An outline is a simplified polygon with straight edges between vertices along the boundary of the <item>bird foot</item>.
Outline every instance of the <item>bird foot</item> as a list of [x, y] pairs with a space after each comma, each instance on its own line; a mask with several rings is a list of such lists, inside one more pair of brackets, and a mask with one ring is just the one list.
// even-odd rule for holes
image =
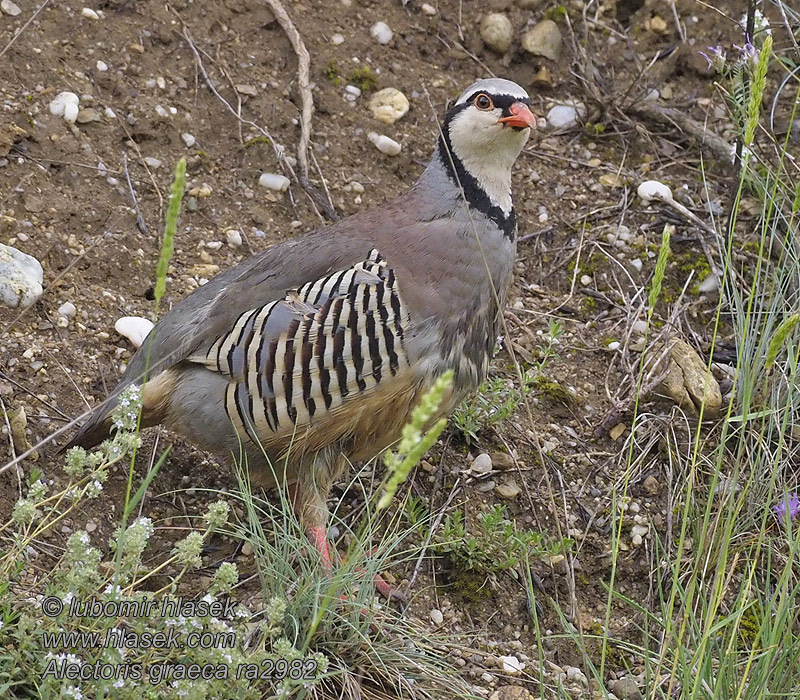
[[[332, 574], [333, 568], [330, 546], [327, 536], [326, 528], [319, 526], [308, 527], [306, 532], [308, 538], [315, 549], [319, 552], [323, 566], [328, 574]], [[380, 595], [390, 602], [395, 601], [403, 604], [407, 604], [407, 599], [405, 595], [397, 589], [393, 589], [389, 583], [378, 573], [373, 580], [373, 584]], [[356, 567], [356, 571], [360, 572], [364, 571], [363, 567]]]

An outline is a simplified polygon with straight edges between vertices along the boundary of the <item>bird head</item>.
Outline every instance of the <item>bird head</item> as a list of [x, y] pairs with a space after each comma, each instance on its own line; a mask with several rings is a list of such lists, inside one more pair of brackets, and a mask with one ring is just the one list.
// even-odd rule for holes
[[527, 141], [531, 129], [536, 127], [536, 118], [530, 109], [530, 99], [526, 91], [514, 82], [502, 79], [495, 78], [480, 80], [469, 86], [461, 95], [445, 117], [444, 127], [455, 154], [465, 161], [498, 159], [510, 167]]
[[440, 156], [447, 170], [456, 173], [462, 187], [467, 188], [467, 180], [472, 180], [488, 197], [492, 204], [507, 212], [511, 209], [510, 190], [511, 169], [536, 124], [536, 118], [530, 108], [530, 98], [523, 88], [509, 80], [494, 78], [480, 80], [469, 86], [446, 113], [442, 127], [442, 138], [445, 148], [440, 147]]

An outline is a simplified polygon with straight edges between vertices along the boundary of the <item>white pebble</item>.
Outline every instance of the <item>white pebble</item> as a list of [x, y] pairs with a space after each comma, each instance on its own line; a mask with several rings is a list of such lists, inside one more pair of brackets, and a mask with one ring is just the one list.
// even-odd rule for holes
[[105, 72], [108, 70], [108, 66], [104, 61], [100, 60], [99, 59], [96, 63], [96, 67], [99, 72]]
[[437, 626], [443, 624], [443, 614], [440, 610], [436, 609], [432, 609], [430, 612], [430, 618], [433, 623]]
[[502, 664], [503, 671], [512, 675], [520, 674], [525, 668], [525, 663], [521, 662], [516, 656], [500, 656], [499, 659]]
[[129, 316], [118, 319], [115, 325], [115, 330], [121, 335], [129, 340], [136, 348], [140, 347], [142, 343], [152, 329], [154, 325], [150, 320], [140, 317]]
[[614, 351], [618, 350], [621, 346], [621, 343], [618, 341], [613, 341], [607, 344], [608, 351], [609, 350]]
[[12, 17], [17, 16], [21, 13], [21, 9], [11, 0], [3, 0], [0, 3], [0, 9], [5, 13]]
[[405, 95], [397, 89], [393, 87], [389, 87], [376, 92], [371, 98], [369, 102], [369, 108], [375, 118], [380, 121], [388, 124], [392, 124], [404, 116], [409, 111], [409, 102]]
[[393, 33], [389, 26], [384, 21], [380, 21], [371, 26], [370, 33], [376, 40], [380, 44], [385, 45], [392, 41]]
[[643, 268], [643, 264], [641, 259], [635, 258], [631, 260], [631, 264], [636, 270], [640, 272]]
[[551, 128], [560, 129], [569, 128], [576, 125], [578, 120], [578, 110], [573, 105], [556, 105], [548, 111], [546, 118], [547, 122]]
[[79, 97], [74, 92], [65, 91], [58, 94], [49, 104], [49, 111], [55, 116], [64, 116], [66, 104], [73, 104], [77, 107], [79, 104]]
[[332, 35], [330, 40], [333, 45], [341, 45], [345, 40], [342, 34], [337, 33], [333, 35]]
[[362, 92], [361, 89], [356, 86], [348, 84], [345, 88], [345, 92], [350, 95], [356, 98], [361, 96]]
[[63, 117], [66, 122], [73, 124], [76, 122], [79, 111], [80, 111], [78, 105], [71, 103], [66, 103], [64, 106], [64, 110]]
[[258, 184], [269, 189], [282, 192], [287, 190], [290, 184], [290, 179], [280, 174], [266, 173], [262, 173], [258, 180]]
[[370, 132], [368, 135], [368, 139], [383, 153], [390, 156], [397, 156], [401, 151], [401, 145], [392, 139], [384, 135], [380, 135], [374, 132]]
[[37, 259], [12, 247], [0, 244], [0, 302], [12, 308], [28, 308], [42, 296], [43, 270]]
[[159, 159], [151, 156], [146, 156], [143, 160], [147, 166], [153, 169], [157, 169], [161, 167], [162, 163]]
[[420, 8], [423, 13], [428, 16], [434, 16], [438, 13], [435, 7], [428, 3], [423, 3]]
[[236, 229], [229, 229], [226, 233], [226, 240], [228, 244], [233, 247], [238, 247], [242, 245], [242, 236], [240, 231]]
[[156, 105], [155, 110], [158, 115], [163, 118], [165, 118], [169, 116], [169, 111], [164, 108], [164, 107], [160, 105]]
[[659, 200], [664, 201], [669, 201], [673, 199], [672, 193], [669, 187], [659, 181], [653, 180], [649, 180], [641, 183], [637, 190], [638, 196], [645, 201]]
[[223, 244], [221, 241], [210, 241], [205, 243], [205, 247], [207, 248], [215, 251], [220, 250]]
[[196, 142], [196, 138], [190, 133], [186, 132], [182, 133], [181, 137], [186, 146], [186, 147], [190, 148], [194, 146]]
[[592, 279], [590, 275], [585, 274], [580, 277], [580, 282], [582, 286], [587, 287], [592, 283]]
[[81, 12], [84, 17], [95, 20], [101, 19], [96, 11], [88, 7], [84, 7]]
[[77, 311], [75, 305], [71, 302], [64, 302], [57, 310], [58, 314], [66, 318], [71, 319], [75, 317]]
[[104, 109], [104, 113], [107, 118], [114, 119], [116, 118], [116, 114], [112, 108], [111, 107], [107, 107]]

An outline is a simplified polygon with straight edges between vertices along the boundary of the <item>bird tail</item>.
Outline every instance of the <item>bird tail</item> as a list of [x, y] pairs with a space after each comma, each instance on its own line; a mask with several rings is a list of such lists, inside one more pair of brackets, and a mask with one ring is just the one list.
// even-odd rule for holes
[[109, 437], [111, 425], [111, 415], [117, 404], [119, 394], [124, 387], [120, 387], [97, 407], [92, 412], [78, 431], [59, 452], [63, 452], [77, 446], [88, 450], [96, 446], [104, 440]]
[[[142, 410], [139, 424], [141, 428], [151, 427], [163, 422], [169, 407], [169, 398], [176, 385], [177, 373], [171, 368], [161, 372], [141, 387]], [[123, 382], [110, 396], [91, 413], [85, 423], [61, 451], [77, 446], [90, 449], [109, 437], [112, 421], [112, 414], [117, 405], [120, 394], [132, 382]]]

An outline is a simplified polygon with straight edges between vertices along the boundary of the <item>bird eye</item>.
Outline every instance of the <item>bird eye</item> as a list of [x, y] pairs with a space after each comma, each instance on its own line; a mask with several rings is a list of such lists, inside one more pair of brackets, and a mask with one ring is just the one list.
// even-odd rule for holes
[[476, 97], [474, 101], [474, 105], [479, 109], [483, 111], [487, 111], [495, 108], [491, 99], [487, 94], [481, 93]]

